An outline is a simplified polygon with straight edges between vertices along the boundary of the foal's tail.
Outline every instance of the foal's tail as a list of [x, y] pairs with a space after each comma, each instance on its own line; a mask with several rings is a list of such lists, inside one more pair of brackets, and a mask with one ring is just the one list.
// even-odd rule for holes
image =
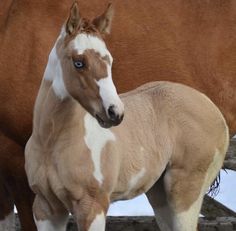
[[[220, 186], [221, 178], [220, 171], [219, 173], [216, 177], [214, 181], [212, 182], [211, 186], [210, 186], [208, 191], [207, 194], [214, 198], [215, 197], [217, 196], [220, 190]], [[221, 169], [223, 170], [227, 173], [226, 169], [225, 168]]]

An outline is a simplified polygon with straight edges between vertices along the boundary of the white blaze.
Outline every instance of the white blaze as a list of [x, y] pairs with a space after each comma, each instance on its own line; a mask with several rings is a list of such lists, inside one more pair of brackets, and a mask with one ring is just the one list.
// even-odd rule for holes
[[106, 113], [110, 106], [114, 105], [115, 107], [116, 112], [120, 114], [123, 114], [124, 108], [124, 106], [118, 95], [112, 79], [111, 68], [111, 66], [107, 65], [107, 69], [108, 75], [106, 78], [103, 78], [96, 82], [99, 87], [99, 93], [102, 99], [104, 108], [106, 109]]
[[84, 139], [87, 146], [91, 152], [91, 155], [94, 167], [94, 171], [93, 174], [94, 176], [100, 184], [102, 184], [103, 178], [102, 172], [101, 169], [101, 160], [102, 150], [105, 146], [108, 141], [115, 141], [115, 137], [113, 133], [108, 129], [105, 129], [101, 127], [98, 123], [91, 115], [87, 113], [84, 118], [84, 122], [85, 130], [86, 133]]

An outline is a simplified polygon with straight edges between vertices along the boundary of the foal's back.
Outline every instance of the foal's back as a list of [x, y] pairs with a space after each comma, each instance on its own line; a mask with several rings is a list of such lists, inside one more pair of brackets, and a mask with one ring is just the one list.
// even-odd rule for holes
[[[120, 95], [126, 106], [126, 111], [125, 116], [129, 117], [123, 122], [133, 120], [128, 116], [134, 117], [134, 115], [140, 113], [139, 118], [145, 117], [149, 117], [152, 109], [155, 114], [157, 124], [164, 123], [168, 123], [168, 129], [173, 135], [188, 137], [192, 140], [195, 137], [193, 132], [199, 132], [200, 137], [206, 138], [207, 134], [214, 140], [218, 139], [220, 140], [224, 140], [225, 134], [228, 130], [225, 120], [222, 114], [212, 101], [206, 96], [200, 92], [188, 86], [176, 83], [164, 81], [155, 82], [151, 82], [141, 86], [133, 91]], [[167, 132], [165, 131], [160, 131], [160, 133]]]
[[228, 145], [228, 127], [222, 114], [214, 104], [208, 97], [196, 90], [185, 85], [169, 82], [162, 81], [158, 82], [153, 82], [143, 85], [135, 90], [122, 95], [122, 100], [124, 101], [126, 110], [124, 122], [120, 125], [120, 129], [126, 126], [132, 121], [136, 121], [137, 130], [143, 125], [144, 121], [148, 120], [150, 131], [141, 131], [150, 137], [154, 129], [156, 138], [157, 139], [164, 139], [168, 140], [172, 147], [172, 154], [171, 161], [177, 162], [187, 166], [192, 160], [192, 158], [199, 159], [204, 158], [203, 163], [201, 163], [201, 168], [207, 167], [214, 156], [215, 152], [219, 151], [222, 155], [222, 162]]

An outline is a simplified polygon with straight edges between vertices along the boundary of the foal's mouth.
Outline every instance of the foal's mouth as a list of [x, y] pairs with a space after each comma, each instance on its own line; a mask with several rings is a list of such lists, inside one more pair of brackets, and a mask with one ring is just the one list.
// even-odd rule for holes
[[105, 128], [109, 128], [113, 126], [111, 122], [109, 121], [110, 122], [103, 120], [105, 119], [102, 119], [97, 113], [95, 116], [97, 120], [97, 121], [101, 127]]
[[114, 121], [114, 120], [109, 119], [105, 119], [101, 118], [102, 117], [97, 114], [95, 114], [95, 117], [100, 126], [104, 128], [109, 128], [113, 126], [117, 126], [122, 122], [124, 115], [123, 115], [118, 119]]

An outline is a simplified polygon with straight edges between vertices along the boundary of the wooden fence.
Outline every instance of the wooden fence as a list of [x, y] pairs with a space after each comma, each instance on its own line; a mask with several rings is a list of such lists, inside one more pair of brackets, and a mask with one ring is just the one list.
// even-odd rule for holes
[[[106, 231], [160, 231], [160, 230], [157, 225], [154, 217], [150, 216], [140, 217], [107, 217]], [[201, 231], [235, 231], [236, 229], [236, 218], [234, 217], [222, 217], [214, 219], [200, 218], [199, 221], [198, 230]], [[71, 217], [67, 227], [67, 231], [77, 231], [77, 228]], [[16, 231], [20, 231], [19, 221], [17, 217], [16, 220]]]
[[236, 171], [236, 138], [232, 138], [234, 139], [231, 139], [229, 149], [228, 149], [226, 157], [224, 163], [224, 168], [227, 169], [233, 170]]

